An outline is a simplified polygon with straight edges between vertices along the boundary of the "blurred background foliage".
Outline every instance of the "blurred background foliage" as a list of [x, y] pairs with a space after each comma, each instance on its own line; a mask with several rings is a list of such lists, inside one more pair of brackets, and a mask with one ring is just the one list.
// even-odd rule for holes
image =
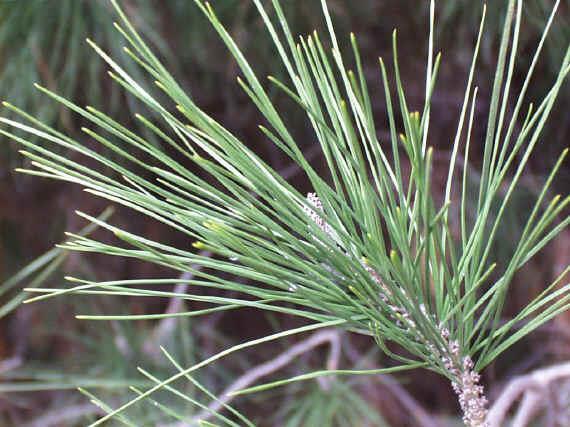
[[[144, 351], [144, 342], [156, 325], [145, 323], [113, 323], [81, 322], [73, 318], [73, 312], [101, 313], [120, 312], [119, 302], [108, 299], [61, 300], [15, 307], [24, 298], [16, 292], [23, 287], [48, 286], [69, 274], [95, 279], [169, 276], [159, 268], [125, 260], [51, 252], [37, 261], [27, 275], [5, 282], [16, 271], [63, 239], [63, 232], [83, 227], [72, 211], [99, 212], [105, 207], [76, 188], [17, 175], [12, 170], [23, 162], [10, 144], [0, 143], [0, 284], [0, 360], [17, 362], [13, 367], [0, 364], [0, 426], [33, 425], [66, 408], [81, 408], [84, 412], [60, 425], [81, 425], [98, 414], [95, 406], [86, 408], [80, 395], [68, 389], [72, 381], [99, 388], [119, 402], [128, 380], [141, 380], [134, 366], [141, 365], [156, 373], [169, 368], [161, 358]], [[83, 123], [35, 92], [33, 82], [39, 82], [76, 103], [93, 105], [132, 128], [137, 126], [132, 117], [141, 107], [112, 84], [100, 59], [87, 46], [84, 39], [89, 36], [143, 84], [152, 84], [124, 53], [121, 37], [113, 26], [113, 10], [106, 0], [0, 0], [0, 97], [69, 133], [77, 133]], [[261, 118], [235, 82], [237, 69], [214, 32], [190, 0], [122, 0], [126, 12], [186, 90], [208, 111], [241, 137], [300, 188], [308, 186], [275, 148], [264, 145], [256, 126]], [[328, 0], [339, 34], [357, 33], [374, 101], [380, 139], [386, 134], [384, 101], [376, 58], [390, 56], [392, 29], [398, 27], [401, 66], [411, 106], [423, 103], [423, 69], [427, 48], [428, 1]], [[245, 408], [273, 408], [271, 425], [417, 425], [408, 412], [395, 410], [386, 393], [363, 393], [371, 384], [337, 383], [327, 390], [314, 386], [294, 387], [270, 396], [271, 405], [255, 396], [239, 402]], [[447, 163], [483, 2], [472, 0], [440, 0], [436, 2], [436, 47], [443, 52], [443, 63], [432, 106], [431, 143], [438, 149], [436, 162]], [[182, 320], [169, 338], [178, 360], [187, 363], [226, 345], [273, 330], [279, 322], [290, 324], [292, 319], [273, 318], [261, 323], [256, 312], [246, 311], [209, 317], [207, 326]], [[515, 197], [519, 208], [512, 210], [497, 255], [510, 252], [511, 236], [519, 233], [528, 204], [553, 158], [567, 145], [570, 134], [570, 90], [563, 92], [522, 189]], [[260, 74], [281, 77], [284, 71], [275, 65], [273, 48], [253, 4], [248, 0], [211, 0], [212, 5]], [[558, 332], [568, 326], [570, 318], [565, 316], [505, 356], [506, 371], [492, 365], [485, 378], [491, 384], [506, 375], [570, 356], [570, 338]], [[519, 280], [520, 296], [509, 301], [511, 312], [542, 290], [566, 265], [570, 251], [568, 232], [553, 243], [550, 250], [524, 268], [525, 280]], [[528, 98], [538, 100], [556, 73], [570, 37], [570, 0], [563, 0]], [[490, 1], [478, 79], [481, 89], [476, 122], [483, 126], [505, 1]], [[400, 376], [408, 391], [431, 413], [456, 414], [447, 384], [423, 373]], [[517, 81], [520, 86], [532, 50], [555, 1], [526, 0]], [[318, 0], [282, 0], [283, 5], [298, 34], [323, 28]], [[236, 358], [227, 370], [206, 371], [201, 381], [207, 388], [218, 391], [240, 372], [265, 359], [263, 351]], [[150, 221], [119, 209], [114, 220], [137, 232], [151, 236], [165, 232]], [[312, 151], [311, 137], [293, 112], [286, 117], [308, 155], [319, 166], [319, 153]], [[165, 311], [167, 301], [149, 301], [144, 305], [137, 299], [123, 312], [140, 313]], [[570, 168], [566, 164], [556, 184], [559, 191], [566, 192], [570, 186]], [[141, 407], [141, 425], [155, 425], [158, 421]], [[320, 363], [308, 357], [296, 368], [303, 373]], [[364, 354], [368, 349], [356, 338], [350, 344]], [[479, 163], [482, 149], [474, 145], [472, 160]], [[290, 109], [290, 103], [273, 93], [282, 109]], [[445, 182], [435, 167], [434, 181]], [[254, 419], [269, 420], [253, 409]], [[43, 389], [33, 393], [16, 393], [28, 389]], [[381, 356], [375, 355], [375, 365], [382, 364]], [[475, 135], [481, 135], [485, 129], [475, 129]], [[98, 377], [101, 384], [88, 383]]]

